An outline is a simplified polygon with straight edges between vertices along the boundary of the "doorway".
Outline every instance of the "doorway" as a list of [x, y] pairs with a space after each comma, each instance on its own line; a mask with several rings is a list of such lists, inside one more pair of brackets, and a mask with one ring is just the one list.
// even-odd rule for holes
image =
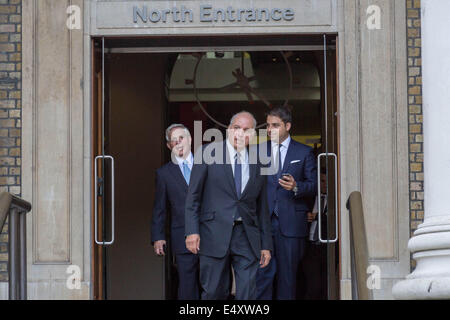
[[[274, 105], [287, 104], [293, 109], [293, 139], [313, 147], [317, 155], [325, 153], [320, 165], [326, 170], [329, 194], [328, 210], [339, 215], [334, 204], [338, 191], [335, 187], [336, 175], [332, 154], [338, 154], [337, 119], [337, 68], [336, 35], [268, 38], [269, 37], [164, 38], [93, 39], [93, 82], [92, 109], [94, 139], [93, 178], [94, 183], [93, 200], [96, 204], [93, 213], [94, 299], [176, 299], [177, 280], [175, 263], [170, 250], [164, 258], [156, 257], [150, 242], [150, 229], [155, 187], [155, 170], [171, 159], [165, 144], [164, 130], [170, 123], [183, 123], [189, 128], [195, 141], [194, 121], [200, 121], [202, 133], [213, 127], [224, 132], [222, 124], [226, 125], [233, 114], [244, 109], [254, 114], [259, 124], [265, 122], [265, 112]], [[327, 269], [326, 297], [330, 299], [338, 299], [339, 281], [337, 244], [328, 241], [326, 253]], [[335, 218], [328, 215], [325, 240], [337, 238]], [[247, 80], [247, 86], [235, 85], [238, 78]], [[299, 288], [299, 300], [303, 294]]]

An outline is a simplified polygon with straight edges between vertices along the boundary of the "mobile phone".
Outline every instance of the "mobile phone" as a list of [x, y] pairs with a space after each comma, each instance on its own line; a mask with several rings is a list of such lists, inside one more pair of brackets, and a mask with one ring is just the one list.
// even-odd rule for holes
[[291, 176], [291, 174], [287, 173], [282, 173], [282, 178]]

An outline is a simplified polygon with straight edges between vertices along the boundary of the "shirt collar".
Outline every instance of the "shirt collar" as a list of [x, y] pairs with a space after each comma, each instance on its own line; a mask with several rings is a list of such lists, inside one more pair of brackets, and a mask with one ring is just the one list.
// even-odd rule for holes
[[177, 156], [175, 156], [177, 161], [179, 165], [182, 165], [184, 161], [188, 161], [187, 162], [189, 165], [193, 163], [193, 156], [191, 151], [186, 159], [181, 158]]
[[[290, 134], [281, 144], [284, 148], [285, 146], [285, 150], [288, 150], [291, 140]], [[278, 147], [278, 144], [274, 142], [273, 145], [273, 147]]]
[[[230, 156], [230, 162], [231, 160], [233, 164], [234, 163], [236, 152], [237, 154], [237, 151], [231, 144], [228, 138], [227, 138], [226, 142], [228, 151]], [[242, 161], [246, 162], [247, 156], [247, 148], [245, 148], [238, 153], [240, 153], [241, 161]]]

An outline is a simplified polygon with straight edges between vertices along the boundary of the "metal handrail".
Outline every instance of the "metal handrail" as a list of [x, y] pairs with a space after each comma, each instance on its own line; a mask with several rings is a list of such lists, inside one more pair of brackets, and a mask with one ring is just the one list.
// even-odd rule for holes
[[352, 300], [373, 300], [373, 295], [372, 290], [370, 290], [367, 284], [367, 272], [369, 265], [369, 258], [367, 240], [364, 218], [361, 192], [352, 192], [347, 203], [347, 209], [349, 210], [350, 220], [350, 235], [351, 257], [351, 272], [352, 294]]
[[26, 215], [31, 209], [31, 204], [22, 199], [6, 192], [0, 193], [0, 231], [2, 230], [7, 217], [9, 215], [9, 260], [9, 300], [27, 300], [27, 275], [26, 270], [27, 266], [26, 259]]

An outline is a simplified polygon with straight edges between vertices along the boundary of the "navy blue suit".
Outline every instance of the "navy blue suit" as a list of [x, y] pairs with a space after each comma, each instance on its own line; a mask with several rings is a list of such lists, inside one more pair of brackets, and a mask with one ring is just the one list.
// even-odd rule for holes
[[[267, 206], [266, 178], [260, 174], [260, 164], [249, 164], [249, 180], [240, 198], [237, 194], [231, 165], [229, 161], [224, 163], [229, 156], [225, 142], [217, 142], [204, 146], [203, 150], [213, 150], [213, 157], [217, 156], [221, 163], [208, 163], [195, 164], [192, 172], [185, 210], [186, 228], [186, 236], [193, 234], [200, 234], [200, 280], [203, 288], [202, 299], [226, 299], [229, 293], [229, 275], [231, 262], [235, 271], [236, 281], [236, 300], [256, 299], [256, 275], [262, 250], [272, 250], [271, 228]], [[239, 215], [242, 219], [242, 224], [233, 223]], [[216, 155], [220, 151], [223, 155]]]
[[171, 235], [170, 244], [176, 258], [179, 280], [178, 299], [183, 300], [194, 300], [199, 299], [199, 278], [198, 280], [199, 265], [198, 256], [191, 253], [186, 249], [184, 231], [185, 233], [185, 203], [187, 194], [188, 186], [178, 165], [170, 162], [157, 170], [156, 175], [156, 189], [152, 220], [152, 228], [151, 237], [152, 245], [155, 241], [162, 240], [166, 240], [165, 229], [166, 218], [169, 210], [171, 215]]
[[[291, 300], [296, 298], [296, 276], [298, 267], [303, 255], [306, 237], [308, 232], [306, 215], [310, 208], [309, 198], [315, 195], [317, 191], [317, 167], [312, 148], [297, 142], [291, 139], [286, 155], [281, 173], [290, 173], [294, 178], [298, 187], [298, 191], [296, 195], [291, 191], [286, 190], [280, 185], [276, 174], [267, 176], [267, 194], [269, 210], [271, 214], [272, 230], [274, 245], [274, 256], [266, 268], [258, 270], [257, 281], [258, 299], [269, 300], [273, 298], [284, 300]], [[267, 145], [268, 156], [271, 156], [272, 147], [269, 141]], [[276, 288], [275, 296], [273, 296], [273, 287], [274, 283]], [[277, 208], [277, 214], [273, 211]]]

